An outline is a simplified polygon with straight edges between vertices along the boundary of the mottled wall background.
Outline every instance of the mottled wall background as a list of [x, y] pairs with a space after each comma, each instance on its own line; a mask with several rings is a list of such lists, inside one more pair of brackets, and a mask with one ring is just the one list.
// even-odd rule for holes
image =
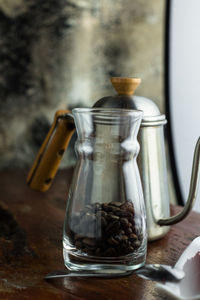
[[[140, 76], [143, 82], [136, 94], [152, 98], [159, 106], [163, 113], [163, 53], [165, 0], [108, 0], [9, 0], [0, 0], [0, 168], [13, 168], [30, 166], [49, 128], [56, 110], [81, 106], [91, 106], [98, 98], [114, 93], [109, 81], [110, 76]], [[69, 150], [67, 156], [68, 164], [72, 163], [73, 159]], [[66, 165], [66, 158], [62, 165]]]

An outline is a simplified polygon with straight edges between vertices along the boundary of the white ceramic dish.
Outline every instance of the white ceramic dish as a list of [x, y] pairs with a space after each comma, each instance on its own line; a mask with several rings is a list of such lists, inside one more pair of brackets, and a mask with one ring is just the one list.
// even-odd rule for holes
[[171, 297], [168, 299], [191, 300], [195, 300], [200, 299], [200, 237], [196, 237], [192, 242], [184, 251], [175, 265], [175, 267], [179, 269], [184, 270], [185, 276], [183, 280], [177, 283], [172, 283], [158, 284], [156, 285], [160, 292], [164, 293]]

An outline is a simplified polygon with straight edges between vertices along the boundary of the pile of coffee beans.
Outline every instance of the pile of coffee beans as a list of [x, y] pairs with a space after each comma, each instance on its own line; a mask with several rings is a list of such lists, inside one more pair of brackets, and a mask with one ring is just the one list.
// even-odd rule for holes
[[139, 233], [137, 226], [135, 223], [135, 214], [133, 205], [131, 201], [128, 201], [124, 203], [112, 201], [114, 202], [98, 204], [98, 203], [87, 205], [77, 215], [71, 215], [66, 229], [71, 244], [75, 246], [79, 250], [89, 255], [103, 257], [116, 257], [125, 255], [133, 252], [140, 247], [143, 238], [141, 233]]

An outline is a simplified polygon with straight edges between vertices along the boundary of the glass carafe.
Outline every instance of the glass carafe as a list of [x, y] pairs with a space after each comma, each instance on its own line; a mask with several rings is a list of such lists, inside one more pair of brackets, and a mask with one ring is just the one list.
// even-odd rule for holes
[[136, 160], [139, 150], [139, 145], [137, 141], [137, 136], [143, 112], [135, 110], [107, 109], [91, 109], [77, 108], [72, 111], [74, 117], [78, 138], [75, 147], [78, 159], [68, 197], [64, 226], [63, 249], [65, 266], [73, 270], [88, 269], [98, 270], [105, 269], [135, 269], [145, 264], [147, 242], [146, 227], [146, 217], [141, 183]]

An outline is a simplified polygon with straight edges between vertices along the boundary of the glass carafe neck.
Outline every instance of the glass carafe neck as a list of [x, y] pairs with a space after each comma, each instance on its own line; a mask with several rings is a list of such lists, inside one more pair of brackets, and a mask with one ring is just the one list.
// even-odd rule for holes
[[108, 139], [121, 142], [128, 139], [133, 140], [137, 137], [137, 135], [141, 121], [142, 115], [142, 111], [135, 110], [109, 109], [104, 108], [100, 109], [95, 108], [91, 109], [81, 108], [77, 108], [72, 111], [75, 121], [78, 137], [79, 140], [99, 138], [104, 139]]

